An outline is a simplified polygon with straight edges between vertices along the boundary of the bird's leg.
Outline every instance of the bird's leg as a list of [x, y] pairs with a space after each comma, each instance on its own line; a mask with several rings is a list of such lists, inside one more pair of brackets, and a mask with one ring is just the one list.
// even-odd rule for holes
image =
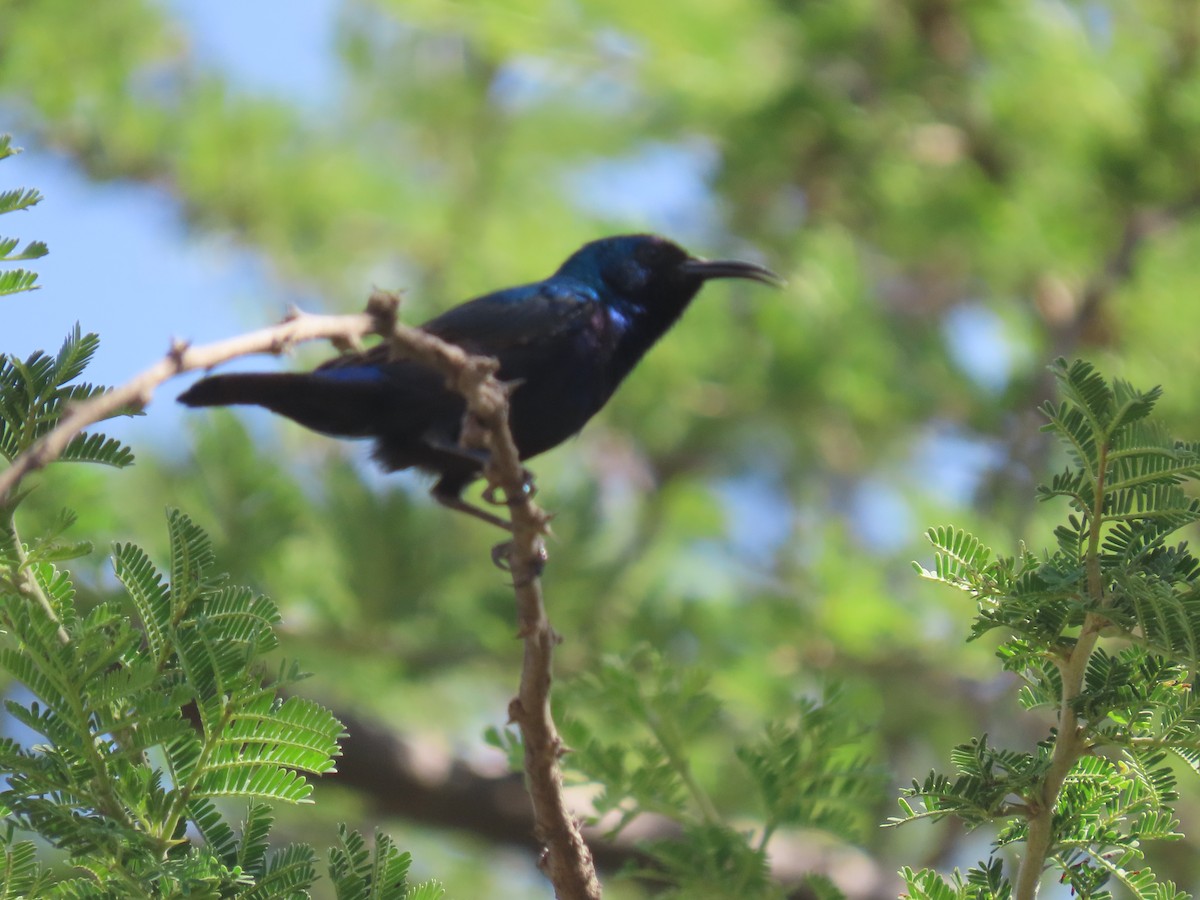
[[487, 451], [462, 446], [456, 442], [448, 441], [434, 435], [424, 435], [424, 443], [432, 449], [462, 462], [462, 471], [455, 471], [455, 467], [448, 466], [431, 490], [431, 495], [440, 505], [469, 515], [510, 532], [514, 529], [510, 522], [462, 499], [461, 494], [466, 485], [477, 477], [479, 472], [490, 460]]
[[447, 438], [437, 433], [429, 432], [422, 435], [421, 442], [429, 448], [452, 459], [453, 462], [461, 461], [465, 468], [477, 470], [469, 477], [463, 478], [460, 484], [464, 485], [477, 476], [479, 472], [486, 466], [490, 459], [490, 454], [486, 449], [464, 446], [456, 440]]
[[436, 484], [430, 495], [440, 504], [447, 508], [462, 512], [495, 526], [511, 532], [513, 528], [510, 522], [495, 515], [462, 499], [457, 493], [440, 492]]
[[523, 468], [522, 475], [521, 498], [508, 498], [502, 499], [497, 495], [502, 486], [495, 484], [490, 484], [482, 491], [482, 498], [487, 502], [493, 505], [513, 506], [525, 499], [530, 499], [536, 495], [537, 491], [533, 473], [529, 469]]

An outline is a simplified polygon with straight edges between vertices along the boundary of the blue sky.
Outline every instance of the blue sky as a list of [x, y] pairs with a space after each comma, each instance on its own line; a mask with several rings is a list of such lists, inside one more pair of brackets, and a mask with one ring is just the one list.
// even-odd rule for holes
[[[101, 348], [87, 378], [109, 384], [125, 381], [163, 356], [174, 336], [200, 343], [225, 337], [279, 315], [289, 300], [254, 254], [216, 239], [199, 239], [186, 233], [172, 197], [155, 188], [125, 183], [90, 183], [70, 162], [25, 142], [25, 152], [0, 163], [0, 185], [38, 187], [46, 198], [27, 213], [10, 215], [0, 222], [0, 233], [47, 242], [51, 254], [28, 265], [39, 273], [40, 290], [0, 299], [0, 329], [4, 351], [23, 357], [38, 349], [55, 350], [75, 324], [101, 335]], [[181, 414], [172, 406], [153, 418], [114, 424], [109, 431], [127, 438], [178, 429]]]
[[[75, 323], [102, 336], [101, 349], [87, 377], [102, 383], [121, 383], [158, 359], [176, 336], [201, 344], [276, 320], [296, 300], [254, 253], [226, 239], [188, 231], [173, 197], [163, 189], [131, 182], [93, 183], [68, 159], [49, 150], [18, 130], [12, 143], [25, 151], [0, 163], [0, 188], [37, 187], [46, 199], [26, 213], [10, 215], [0, 222], [0, 234], [48, 243], [50, 255], [27, 266], [38, 272], [40, 290], [0, 300], [0, 351], [24, 357], [37, 349], [55, 350]], [[335, 101], [340, 83], [333, 43], [337, 0], [292, 0], [285, 17], [271, 4], [171, 0], [166, 4], [188, 34], [191, 50], [200, 66], [225, 72], [240, 91], [276, 95], [311, 109]], [[107, 430], [128, 440], [162, 441], [179, 432], [184, 411], [163, 402], [152, 417], [113, 423]], [[174, 396], [186, 382], [168, 384], [161, 400]], [[263, 359], [261, 367], [278, 365]]]

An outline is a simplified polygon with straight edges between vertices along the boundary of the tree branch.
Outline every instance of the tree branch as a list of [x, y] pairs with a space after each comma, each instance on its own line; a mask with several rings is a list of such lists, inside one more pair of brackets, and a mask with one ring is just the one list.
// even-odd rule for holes
[[26, 476], [59, 458], [71, 440], [89, 426], [132, 408], [140, 409], [149, 403], [156, 387], [184, 371], [208, 369], [228, 360], [257, 353], [281, 354], [295, 344], [316, 339], [327, 339], [348, 345], [371, 333], [386, 333], [395, 317], [394, 307], [389, 316], [386, 310], [343, 316], [312, 315], [294, 310], [282, 324], [195, 348], [182, 341], [175, 341], [164, 358], [123, 385], [72, 407], [53, 429], [41, 437], [26, 451], [15, 458], [10, 467], [0, 474], [0, 505], [7, 503], [20, 483]]

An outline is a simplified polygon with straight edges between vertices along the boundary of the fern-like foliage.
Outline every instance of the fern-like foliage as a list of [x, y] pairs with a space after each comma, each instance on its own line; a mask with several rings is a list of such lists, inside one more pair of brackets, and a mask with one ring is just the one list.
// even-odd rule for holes
[[908, 897], [914, 900], [1010, 900], [1013, 890], [1004, 875], [1001, 860], [995, 859], [985, 865], [970, 869], [965, 877], [956, 869], [948, 880], [931, 869], [915, 871], [905, 866], [900, 873], [906, 885]]
[[[46, 245], [39, 241], [30, 241], [21, 250], [17, 239], [0, 236], [0, 263], [32, 260], [44, 256], [48, 251]], [[36, 289], [37, 273], [21, 268], [0, 271], [0, 296]], [[43, 196], [35, 189], [18, 188], [0, 191], [0, 214], [31, 208], [39, 202]], [[18, 148], [12, 147], [10, 135], [0, 135], [0, 161], [19, 152]]]
[[446, 892], [435, 882], [424, 882], [410, 886], [407, 881], [408, 872], [411, 865], [411, 855], [398, 850], [386, 834], [376, 832], [374, 850], [368, 850], [363, 836], [339, 826], [339, 844], [331, 849], [329, 870], [338, 900], [358, 900], [441, 900]]
[[[614, 835], [646, 812], [671, 818], [681, 827], [679, 838], [655, 841], [644, 848], [655, 865], [641, 874], [671, 888], [670, 896], [776, 897], [780, 889], [771, 879], [766, 846], [779, 828], [816, 828], [853, 841], [869, 823], [869, 809], [881, 794], [885, 774], [872, 760], [869, 737], [842, 709], [834, 690], [823, 703], [800, 698], [794, 714], [746, 740], [736, 753], [742, 765], [722, 777], [744, 781], [745, 795], [760, 810], [763, 826], [751, 833], [725, 819], [692, 770], [696, 749], [718, 736], [726, 743], [730, 724], [723, 704], [710, 688], [708, 672], [674, 665], [650, 648], [642, 646], [621, 657], [605, 660], [596, 670], [567, 685], [571, 707], [602, 718], [610, 735], [613, 721], [624, 723], [629, 732], [605, 739], [580, 716], [563, 721], [563, 737], [572, 750], [563, 763], [574, 777], [601, 786], [592, 802], [599, 815], [607, 818]], [[518, 765], [522, 750], [514, 732], [491, 735]], [[815, 882], [810, 886], [818, 897], [840, 896], [832, 884]]]
[[[1172, 885], [1157, 881], [1142, 860], [1144, 841], [1180, 838], [1172, 807], [1177, 791], [1170, 756], [1200, 773], [1200, 708], [1189, 676], [1200, 663], [1200, 563], [1184, 542], [1169, 543], [1176, 532], [1200, 519], [1200, 503], [1184, 491], [1200, 474], [1200, 447], [1174, 439], [1151, 417], [1161, 389], [1140, 391], [1121, 381], [1106, 382], [1089, 363], [1059, 361], [1053, 367], [1063, 400], [1043, 406], [1049, 431], [1065, 446], [1070, 465], [1037, 490], [1041, 500], [1065, 499], [1070, 509], [1054, 533], [1055, 546], [1039, 554], [1022, 547], [1016, 555], [1001, 557], [963, 530], [945, 526], [927, 532], [935, 551], [933, 569], [916, 566], [921, 575], [968, 592], [979, 606], [971, 637], [1001, 628], [1008, 636], [997, 652], [1005, 668], [1022, 678], [1020, 701], [1026, 709], [1053, 709], [1071, 733], [1067, 741], [1053, 730], [1032, 754], [989, 747], [986, 736], [958, 747], [952, 755], [956, 775], [932, 774], [906, 791], [895, 823], [954, 815], [971, 826], [998, 823], [997, 846], [1030, 840], [1029, 822], [1051, 802], [1053, 813], [1046, 856], [1078, 897], [1106, 898], [1113, 882], [1138, 899], [1187, 897]], [[1013, 889], [996, 858], [962, 878], [944, 879], [929, 872], [903, 872], [911, 897], [1005, 897]], [[1122, 642], [1114, 653], [1097, 642], [1101, 635]]]
[[[57, 425], [69, 404], [82, 401], [105, 392], [105, 387], [77, 381], [98, 348], [100, 339], [94, 334], [83, 335], [77, 324], [54, 357], [38, 350], [23, 361], [11, 355], [0, 359], [0, 455], [10, 461], [30, 447], [37, 439]], [[133, 463], [133, 452], [123, 443], [97, 433], [81, 434], [70, 442], [61, 457], [61, 461], [88, 462], [123, 467]]]
[[739, 748], [736, 754], [748, 771], [764, 812], [765, 828], [768, 834], [779, 827], [818, 828], [852, 841], [862, 833], [864, 806], [874, 799], [883, 774], [864, 749], [865, 732], [842, 712], [838, 694], [832, 690], [822, 703], [806, 698], [798, 698], [793, 719], [768, 723], [761, 737]]
[[[302, 675], [293, 663], [266, 668], [263, 657], [274, 649], [278, 610], [266, 597], [228, 583], [215, 571], [211, 540], [186, 515], [169, 511], [170, 578], [136, 545], [117, 545], [113, 563], [135, 613], [132, 618], [111, 602], [78, 612], [69, 577], [46, 560], [28, 566], [47, 603], [35, 603], [16, 591], [0, 592], [0, 619], [8, 638], [0, 649], [0, 668], [23, 685], [32, 699], [5, 701], [6, 712], [37, 738], [31, 741], [0, 740], [0, 770], [7, 778], [0, 796], [8, 822], [56, 846], [91, 874], [88, 881], [54, 879], [35, 862], [32, 842], [0, 843], [1, 885], [26, 886], [18, 896], [35, 896], [114, 897], [136, 886], [147, 896], [202, 896], [281, 900], [304, 896], [318, 876], [318, 854], [305, 844], [270, 849], [271, 802], [308, 803], [312, 787], [305, 776], [332, 771], [342, 726], [329, 712], [310, 700], [279, 695]], [[334, 873], [341, 899], [439, 897], [410, 892], [405, 882], [407, 863], [384, 836], [368, 854], [361, 837], [342, 831], [347, 864]], [[243, 801], [246, 811], [239, 830], [224, 818], [229, 801]]]
[[[45, 531], [28, 540], [18, 532], [17, 518], [25, 493], [15, 492], [0, 501], [0, 668], [9, 678], [3, 708], [12, 721], [0, 745], [0, 899], [99, 900], [133, 897], [289, 900], [306, 897], [317, 877], [318, 853], [307, 844], [271, 847], [272, 802], [309, 803], [309, 775], [332, 771], [343, 727], [329, 712], [310, 700], [280, 693], [302, 676], [296, 664], [266, 660], [276, 647], [277, 608], [268, 598], [231, 584], [216, 570], [211, 541], [186, 515], [169, 511], [170, 562], [162, 570], [136, 545], [117, 545], [113, 563], [129, 598], [77, 610], [71, 577], [56, 564], [91, 552], [91, 542], [65, 538], [76, 517], [66, 510]], [[87, 400], [106, 389], [78, 381], [99, 343], [76, 326], [57, 353], [0, 358], [0, 456], [11, 462], [57, 425], [71, 403]], [[443, 893], [437, 884], [406, 885], [408, 860], [382, 835], [369, 853], [360, 835], [342, 829], [333, 860], [338, 900], [438, 900]], [[60, 459], [122, 467], [134, 460], [129, 447], [100, 433], [71, 440]], [[36, 191], [0, 191], [0, 213], [29, 207], [41, 197]], [[0, 237], [0, 261], [35, 258], [46, 250], [35, 242], [14, 255], [17, 242]], [[0, 293], [32, 286], [31, 275], [0, 271]], [[71, 864], [70, 875], [41, 863], [37, 855], [48, 844]], [[14, 152], [7, 137], [0, 136], [0, 160]], [[239, 828], [227, 817], [240, 806], [246, 810]]]
[[[32, 747], [9, 739], [0, 743], [0, 769], [9, 775], [2, 796], [11, 820], [114, 878], [209, 879], [223, 890], [237, 885], [244, 872], [257, 870], [261, 881], [277, 871], [300, 872], [295, 860], [285, 866], [246, 849], [220, 826], [211, 802], [219, 798], [303, 802], [312, 790], [303, 775], [331, 770], [341, 726], [328, 712], [302, 697], [279, 698], [279, 689], [297, 678], [294, 667], [282, 666], [275, 678], [260, 675], [260, 657], [273, 648], [277, 610], [265, 597], [224, 585], [212, 571], [212, 552], [208, 537], [181, 512], [168, 514], [173, 578], [169, 583], [138, 547], [118, 545], [115, 566], [133, 601], [138, 622], [106, 603], [82, 615], [74, 609], [71, 581], [50, 563], [34, 564], [32, 573], [50, 604], [33, 603], [12, 592], [0, 597], [0, 616], [11, 640], [0, 651], [0, 667], [24, 685], [36, 700], [6, 702], [7, 712], [39, 738]], [[263, 809], [251, 806], [242, 843], [262, 834]], [[205, 846], [194, 845], [184, 837], [189, 823], [209, 840]], [[184, 712], [193, 708], [199, 726]]]

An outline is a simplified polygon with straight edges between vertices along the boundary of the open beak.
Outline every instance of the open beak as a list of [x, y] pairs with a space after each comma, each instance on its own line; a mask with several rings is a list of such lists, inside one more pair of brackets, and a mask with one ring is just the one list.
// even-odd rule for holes
[[752, 280], [778, 287], [786, 284], [782, 278], [765, 267], [746, 262], [734, 260], [709, 260], [694, 258], [682, 262], [680, 269], [686, 274], [696, 276], [702, 279], [735, 278]]

